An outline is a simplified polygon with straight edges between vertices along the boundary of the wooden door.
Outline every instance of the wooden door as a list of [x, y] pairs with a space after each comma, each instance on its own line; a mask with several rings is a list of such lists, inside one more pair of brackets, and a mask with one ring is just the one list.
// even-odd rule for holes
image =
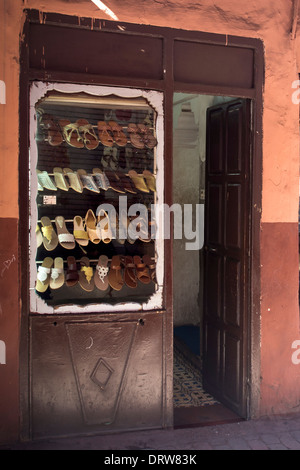
[[205, 232], [204, 253], [204, 342], [203, 371], [204, 387], [225, 405], [243, 417], [247, 417], [247, 369], [248, 307], [247, 300], [249, 257], [250, 166], [250, 100], [235, 100], [207, 109], [207, 147], [206, 180]]

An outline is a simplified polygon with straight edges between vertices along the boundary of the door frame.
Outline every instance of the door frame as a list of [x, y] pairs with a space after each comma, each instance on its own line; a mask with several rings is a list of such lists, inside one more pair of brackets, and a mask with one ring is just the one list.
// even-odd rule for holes
[[[166, 27], [150, 26], [124, 22], [120, 30], [120, 22], [86, 18], [77, 18], [56, 13], [42, 13], [37, 10], [24, 10], [25, 19], [20, 48], [20, 108], [19, 118], [21, 123], [19, 141], [19, 191], [24, 197], [20, 198], [19, 226], [21, 319], [20, 344], [20, 383], [21, 437], [28, 438], [28, 430], [30, 426], [30, 396], [29, 392], [30, 370], [29, 308], [28, 271], [28, 204], [26, 196], [29, 192], [28, 179], [28, 133], [29, 127], [28, 116], [30, 83], [36, 80], [133, 87], [160, 91], [164, 92], [165, 134], [164, 148], [165, 181], [164, 200], [167, 205], [172, 206], [173, 182], [172, 178], [173, 164], [172, 136], [173, 132], [173, 92], [180, 92], [227, 96], [252, 99], [252, 136], [251, 185], [250, 264], [248, 293], [249, 297], [249, 359], [250, 395], [249, 418], [259, 414], [260, 375], [260, 235], [262, 175], [262, 131], [264, 64], [264, 52], [262, 40], [254, 38], [248, 38], [195, 31], [185, 31]], [[146, 78], [143, 74], [128, 78], [121, 75], [105, 75], [106, 71], [101, 69], [102, 61], [99, 57], [99, 70], [88, 73], [80, 69], [80, 65], [70, 59], [72, 68], [68, 68], [67, 63], [57, 67], [51, 60], [57, 56], [54, 35], [46, 36], [50, 27], [55, 33], [55, 28], [65, 28], [66, 40], [71, 43], [73, 36], [83, 32], [88, 41], [96, 35], [111, 33], [120, 37], [131, 35], [136, 37], [140, 36], [151, 42], [153, 48], [157, 47], [161, 56], [161, 70], [153, 69], [153, 76]], [[170, 266], [165, 263], [164, 280], [164, 302], [165, 308], [163, 341], [164, 361], [163, 368], [164, 398], [162, 410], [164, 418], [164, 427], [173, 427], [173, 296], [172, 261]], [[237, 82], [236, 68], [227, 69], [224, 74], [214, 72], [224, 65], [223, 52], [232, 57], [235, 65], [240, 64], [243, 71], [244, 60], [250, 58], [251, 70], [248, 66], [248, 75], [242, 84]], [[180, 72], [190, 70], [193, 76], [195, 57], [195, 51], [201, 50], [201, 69], [206, 75], [187, 77]], [[172, 260], [173, 252], [172, 237], [165, 241], [165, 259]], [[185, 50], [191, 51], [189, 55], [184, 54]], [[141, 61], [140, 70], [145, 66]], [[203, 68], [204, 58], [207, 64]], [[74, 65], [79, 68], [73, 71]]]

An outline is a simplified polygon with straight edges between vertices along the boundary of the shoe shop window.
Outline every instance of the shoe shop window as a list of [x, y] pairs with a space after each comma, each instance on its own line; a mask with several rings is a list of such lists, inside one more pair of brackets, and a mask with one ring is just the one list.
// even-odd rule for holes
[[161, 215], [157, 217], [157, 209], [163, 202], [163, 177], [162, 152], [163, 146], [162, 93], [139, 90], [91, 86], [46, 84], [37, 81], [31, 88], [30, 145], [30, 275], [31, 311], [40, 313], [79, 312], [155, 309], [162, 307], [163, 251], [163, 242], [158, 235]]

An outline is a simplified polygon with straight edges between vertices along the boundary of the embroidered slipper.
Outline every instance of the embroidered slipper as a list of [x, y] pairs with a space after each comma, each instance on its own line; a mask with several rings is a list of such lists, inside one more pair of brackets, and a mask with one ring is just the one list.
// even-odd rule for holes
[[122, 147], [126, 146], [127, 142], [127, 138], [122, 128], [117, 122], [113, 121], [109, 121], [109, 125], [113, 134], [114, 141], [115, 141], [118, 146]]
[[109, 217], [107, 213], [107, 212], [102, 209], [100, 209], [99, 214], [97, 210], [97, 228], [100, 232], [101, 234], [101, 238], [104, 243], [110, 243], [112, 239], [112, 234]]
[[125, 267], [124, 272], [124, 280], [126, 285], [131, 288], [136, 288], [138, 284], [135, 272], [135, 264], [134, 264], [132, 256], [125, 256], [124, 259], [124, 263]]
[[154, 175], [150, 171], [146, 170], [144, 170], [143, 173], [144, 179], [145, 177], [146, 183], [147, 185], [150, 190], [151, 191], [155, 192], [156, 190], [156, 179]]
[[122, 275], [121, 266], [121, 257], [118, 255], [114, 255], [112, 258], [108, 275], [108, 280], [109, 284], [113, 289], [118, 291], [122, 289], [124, 282]]
[[67, 269], [65, 277], [67, 287], [71, 287], [77, 284], [79, 277], [77, 268], [77, 264], [74, 256], [71, 256], [67, 257]]
[[145, 264], [149, 269], [151, 279], [155, 284], [156, 280], [156, 262], [149, 256], [151, 255], [144, 255], [142, 259]]
[[64, 282], [65, 282], [64, 269], [64, 263], [62, 257], [58, 257], [54, 259], [54, 267], [51, 269], [50, 286], [51, 289], [57, 289], [63, 286]]
[[85, 231], [82, 217], [78, 215], [74, 217], [73, 222], [73, 233], [75, 240], [79, 245], [83, 246], [87, 246], [89, 242], [89, 237], [86, 231]]
[[79, 127], [77, 123], [71, 123], [69, 120], [65, 119], [61, 119], [60, 121], [59, 119], [59, 124], [62, 130], [65, 141], [71, 146], [77, 148], [84, 148], [84, 142], [82, 137], [79, 132]]
[[108, 270], [109, 272], [108, 263], [108, 257], [105, 255], [101, 255], [96, 266], [96, 270], [94, 276], [94, 281], [96, 286], [99, 290], [104, 291], [108, 288], [109, 285], [108, 280]]
[[137, 148], [142, 149], [146, 146], [145, 145], [142, 137], [139, 133], [139, 130], [136, 124], [134, 123], [129, 123], [127, 128], [127, 132], [129, 133], [130, 140], [132, 145]]
[[82, 288], [83, 289], [88, 292], [91, 292], [94, 288], [95, 284], [94, 283], [94, 276], [93, 269], [90, 265], [90, 260], [86, 257], [82, 257], [80, 261], [81, 269], [80, 267], [79, 276], [79, 283]]
[[69, 185], [66, 180], [63, 172], [62, 168], [58, 167], [53, 168], [54, 180], [57, 188], [66, 191], [68, 191], [69, 187]]
[[57, 247], [58, 243], [58, 238], [57, 234], [54, 229], [50, 219], [50, 218], [45, 216], [41, 218], [41, 222], [42, 226], [41, 229], [43, 241], [44, 246], [47, 251], [51, 251], [53, 250]]
[[140, 257], [140, 256], [135, 255], [133, 258], [136, 269], [136, 275], [138, 279], [139, 280], [144, 284], [149, 284], [151, 281], [149, 270], [144, 261], [143, 263]]
[[111, 128], [110, 127], [106, 122], [102, 121], [98, 121], [97, 125], [98, 129], [98, 134], [100, 142], [105, 146], [112, 147], [114, 142], [113, 138], [110, 132], [111, 132]]
[[63, 137], [61, 133], [60, 128], [58, 124], [53, 118], [50, 114], [45, 114], [41, 116], [40, 122], [40, 126], [46, 129], [47, 129], [48, 138], [47, 139], [48, 143], [52, 146], [59, 146], [63, 141]]
[[60, 244], [63, 248], [70, 249], [74, 249], [75, 247], [75, 242], [74, 235], [70, 233], [67, 229], [65, 224], [65, 220], [63, 216], [57, 216], [55, 219], [56, 227], [58, 236], [58, 240]]
[[101, 232], [96, 226], [96, 218], [94, 212], [90, 209], [89, 209], [86, 214], [85, 219], [85, 225], [87, 233], [89, 237], [90, 241], [96, 244], [100, 243], [101, 239]]
[[135, 170], [131, 170], [128, 172], [128, 176], [130, 177], [134, 184], [137, 189], [143, 192], [150, 193], [149, 188], [148, 188], [142, 175], [139, 175]]
[[49, 286], [51, 269], [53, 264], [53, 259], [49, 257], [46, 257], [38, 268], [37, 275], [36, 288], [35, 286], [36, 291], [40, 292], [42, 293], [46, 291]]
[[71, 188], [75, 191], [81, 193], [83, 192], [83, 186], [81, 181], [76, 171], [74, 172], [72, 169], [68, 168], [63, 168], [63, 173], [68, 177], [69, 181], [70, 188]]
[[109, 189], [110, 185], [109, 186], [109, 181], [105, 174], [98, 168], [94, 168], [93, 171], [93, 177], [95, 181], [99, 188], [105, 190], [105, 191]]
[[83, 139], [85, 147], [89, 150], [92, 150], [97, 148], [99, 144], [99, 141], [95, 133], [92, 125], [85, 119], [80, 119], [76, 121], [76, 123], [79, 127], [79, 132], [83, 135]]
[[100, 191], [96, 184], [95, 183], [92, 176], [88, 175], [86, 171], [83, 169], [79, 169], [77, 172], [81, 180], [83, 187], [93, 192], [100, 193]]
[[143, 124], [137, 124], [138, 129], [146, 148], [153, 149], [157, 144], [157, 140], [153, 134], [149, 126], [147, 126]]
[[57, 191], [57, 188], [48, 174], [48, 173], [49, 172], [45, 171], [36, 170], [38, 180], [38, 184], [44, 188], [48, 189], [49, 190]]

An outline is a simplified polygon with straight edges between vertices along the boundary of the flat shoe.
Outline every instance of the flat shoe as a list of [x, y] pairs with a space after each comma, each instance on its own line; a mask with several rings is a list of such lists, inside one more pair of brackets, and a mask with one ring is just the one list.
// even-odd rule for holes
[[129, 123], [127, 129], [127, 131], [129, 135], [131, 143], [134, 147], [141, 149], [143, 149], [145, 146], [142, 136], [139, 134], [139, 130], [136, 124], [134, 123]]
[[109, 125], [111, 129], [113, 136], [114, 140], [118, 146], [124, 147], [127, 143], [127, 138], [120, 125], [114, 121], [109, 121]]
[[108, 274], [109, 270], [108, 265], [108, 257], [105, 255], [101, 255], [96, 266], [96, 268], [94, 276], [94, 280], [96, 287], [100, 290], [105, 291], [108, 287], [109, 286], [108, 279]]
[[122, 275], [121, 268], [121, 259], [119, 255], [114, 255], [111, 261], [110, 268], [108, 276], [108, 280], [109, 284], [113, 289], [118, 291], [122, 289], [124, 282]]
[[54, 259], [54, 266], [51, 270], [50, 283], [50, 288], [53, 289], [57, 289], [63, 286], [64, 282], [65, 282], [64, 269], [64, 265], [62, 257], [58, 257]]
[[71, 169], [69, 168], [63, 168], [63, 173], [68, 177], [69, 181], [69, 186], [75, 191], [79, 193], [82, 193], [83, 191], [83, 186], [78, 174]]
[[101, 232], [96, 226], [96, 219], [95, 215], [91, 209], [89, 209], [86, 214], [85, 218], [85, 222], [86, 230], [88, 234], [90, 241], [96, 244], [100, 243], [101, 239]]
[[97, 148], [99, 144], [99, 140], [96, 135], [94, 131], [93, 126], [85, 119], [80, 119], [76, 121], [76, 123], [79, 127], [79, 133], [84, 135], [83, 136], [83, 141], [85, 146], [88, 150], [92, 150]]
[[50, 282], [50, 276], [51, 270], [53, 263], [53, 259], [49, 257], [46, 257], [38, 268], [36, 285], [35, 290], [42, 293], [46, 291], [49, 286]]
[[138, 279], [139, 280], [144, 284], [149, 284], [151, 281], [150, 272], [149, 274], [149, 269], [146, 265], [141, 259], [140, 256], [134, 256], [133, 258], [136, 269], [136, 275]]
[[111, 129], [109, 125], [105, 122], [103, 121], [99, 121], [97, 124], [98, 130], [98, 134], [100, 142], [105, 146], [112, 147], [114, 143], [113, 137], [112, 137], [111, 133]]
[[77, 284], [79, 277], [77, 268], [77, 264], [74, 256], [69, 256], [67, 259], [67, 269], [65, 277], [66, 286], [71, 287]]
[[95, 181], [95, 182], [99, 188], [105, 190], [106, 192], [109, 188], [109, 181], [105, 174], [98, 168], [94, 168], [93, 171], [93, 177]]
[[41, 228], [43, 243], [44, 246], [47, 251], [51, 251], [55, 249], [57, 247], [58, 243], [58, 238], [57, 234], [54, 229], [51, 221], [49, 217], [45, 216], [41, 218], [41, 223], [42, 227]]
[[155, 192], [156, 190], [156, 180], [154, 174], [147, 170], [144, 170], [143, 173], [143, 175], [146, 181], [147, 185], [150, 190], [151, 191]]
[[45, 188], [49, 190], [57, 191], [57, 188], [48, 174], [48, 173], [49, 172], [45, 171], [36, 170], [38, 181], [38, 182], [42, 188]]
[[143, 192], [150, 193], [149, 188], [148, 188], [142, 175], [140, 175], [134, 170], [130, 170], [128, 173], [129, 177], [130, 177], [134, 184], [137, 189]]
[[78, 124], [74, 123], [72, 123], [68, 120], [64, 119], [59, 120], [59, 124], [62, 130], [65, 141], [71, 146], [77, 148], [84, 148], [84, 142], [79, 132], [79, 128]]
[[75, 247], [75, 242], [74, 235], [70, 233], [67, 229], [65, 224], [65, 220], [63, 216], [57, 216], [55, 219], [56, 227], [58, 236], [58, 240], [60, 244], [63, 248], [70, 249], [74, 249]]
[[97, 211], [97, 229], [100, 231], [101, 235], [101, 240], [106, 244], [111, 242], [112, 238], [112, 233], [110, 225], [110, 221], [107, 212], [105, 212], [102, 208], [99, 212], [99, 214]]
[[62, 168], [58, 167], [53, 168], [54, 180], [57, 188], [66, 191], [68, 191], [69, 187], [69, 185], [66, 180], [63, 172]]
[[87, 246], [89, 242], [89, 237], [84, 227], [83, 221], [81, 216], [75, 216], [73, 220], [73, 233], [75, 240], [79, 245], [83, 246]]
[[94, 288], [94, 276], [93, 269], [90, 265], [89, 259], [86, 257], [82, 257], [80, 261], [80, 265], [81, 267], [79, 273], [79, 283], [82, 288], [83, 289], [88, 292], [91, 292]]
[[77, 170], [77, 174], [78, 174], [81, 180], [83, 187], [93, 192], [100, 193], [100, 191], [94, 180], [92, 176], [88, 175], [86, 171], [82, 169], [78, 169], [80, 170]]
[[124, 267], [125, 265], [124, 272], [124, 280], [127, 286], [131, 288], [136, 288], [138, 284], [135, 272], [135, 264], [134, 264], [132, 256], [125, 256], [124, 259]]

